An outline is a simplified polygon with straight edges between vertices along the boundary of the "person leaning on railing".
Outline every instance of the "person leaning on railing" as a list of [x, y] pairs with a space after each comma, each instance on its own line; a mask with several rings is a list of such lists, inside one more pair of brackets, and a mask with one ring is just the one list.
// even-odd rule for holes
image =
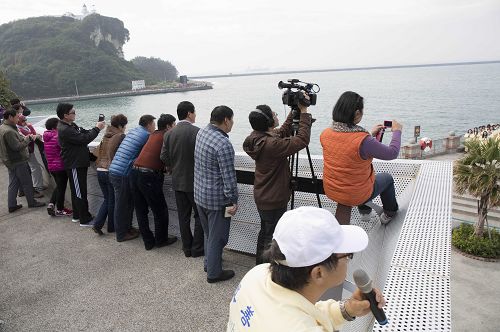
[[[115, 199], [114, 190], [109, 178], [109, 167], [116, 151], [124, 136], [125, 129], [129, 119], [123, 114], [112, 115], [110, 124], [106, 128], [104, 135], [99, 145], [94, 149], [93, 153], [97, 158], [95, 162], [98, 182], [102, 192], [104, 200], [101, 205], [94, 219], [93, 231], [99, 235], [103, 235], [102, 228], [107, 219], [107, 233], [114, 233], [114, 213]], [[113, 147], [112, 141], [117, 143], [115, 143], [113, 152], [110, 151]]]
[[372, 209], [364, 204], [380, 195], [384, 210], [380, 218], [382, 224], [388, 224], [399, 209], [395, 193], [394, 181], [391, 175], [387, 173], [379, 173], [375, 175], [372, 163], [373, 158], [384, 160], [391, 160], [397, 158], [400, 149], [402, 125], [394, 119], [392, 123], [392, 140], [388, 147], [373, 137], [385, 127], [380, 124], [375, 126], [370, 133], [358, 124], [362, 119], [364, 112], [364, 104], [363, 97], [354, 92], [348, 91], [342, 94], [334, 107], [332, 114], [333, 120], [332, 126], [323, 131], [320, 138], [323, 149], [324, 166], [323, 177], [324, 190], [327, 197], [341, 204], [348, 206], [358, 206], [362, 221], [369, 221]]

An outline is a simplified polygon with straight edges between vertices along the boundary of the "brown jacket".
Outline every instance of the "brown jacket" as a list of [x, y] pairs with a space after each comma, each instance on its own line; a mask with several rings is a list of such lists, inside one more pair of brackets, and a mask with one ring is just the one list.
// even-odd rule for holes
[[162, 171], [165, 169], [165, 165], [160, 159], [160, 155], [162, 147], [164, 134], [165, 134], [166, 130], [158, 130], [150, 135], [147, 142], [142, 149], [138, 157], [134, 162], [134, 166], [152, 169], [158, 171]]
[[109, 167], [119, 145], [123, 139], [124, 135], [118, 128], [109, 125], [106, 129], [104, 136], [100, 144], [96, 148], [93, 153], [97, 158], [95, 164], [97, 168], [109, 169]]
[[273, 131], [273, 133], [266, 132], [254, 131], [246, 138], [243, 144], [243, 148], [246, 153], [255, 160], [255, 166], [254, 197], [258, 210], [272, 210], [286, 207], [290, 198], [292, 192], [290, 186], [291, 177], [289, 163], [287, 158], [301, 150], [309, 144], [311, 127], [311, 115], [307, 113], [300, 113], [299, 131], [296, 136], [292, 136], [292, 117], [290, 113], [286, 120], [280, 128]]

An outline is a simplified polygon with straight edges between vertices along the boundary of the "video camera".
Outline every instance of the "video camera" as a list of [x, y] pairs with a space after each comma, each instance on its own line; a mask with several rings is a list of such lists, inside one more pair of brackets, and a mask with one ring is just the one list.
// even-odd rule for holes
[[[316, 95], [320, 90], [320, 86], [314, 83], [309, 83], [303, 82], [297, 79], [289, 79], [287, 84], [281, 80], [278, 84], [278, 89], [286, 89], [282, 96], [282, 100], [283, 104], [287, 105], [293, 108], [298, 108], [299, 103], [306, 107], [312, 105], [316, 105], [317, 95]], [[304, 95], [301, 91], [305, 92], [309, 98], [309, 100], [306, 99]]]

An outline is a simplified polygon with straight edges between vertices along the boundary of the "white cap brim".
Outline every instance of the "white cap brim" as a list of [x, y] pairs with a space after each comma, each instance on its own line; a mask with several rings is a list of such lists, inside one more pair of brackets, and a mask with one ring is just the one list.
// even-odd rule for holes
[[333, 252], [336, 253], [353, 253], [358, 252], [363, 250], [367, 247], [369, 239], [367, 234], [361, 227], [353, 225], [341, 225], [343, 233], [342, 239], [335, 248]]

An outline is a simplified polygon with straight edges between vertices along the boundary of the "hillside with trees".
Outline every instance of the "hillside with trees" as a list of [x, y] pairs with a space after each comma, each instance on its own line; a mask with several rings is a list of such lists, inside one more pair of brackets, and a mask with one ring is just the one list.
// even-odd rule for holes
[[161, 59], [152, 57], [148, 58], [140, 56], [142, 57], [137, 57], [131, 60], [134, 66], [146, 74], [146, 79], [152, 83], [156, 83], [166, 81], [172, 81], [176, 80], [178, 76], [178, 72], [176, 68], [169, 61], [165, 61]]
[[4, 107], [4, 108], [8, 108], [10, 105], [10, 100], [14, 98], [17, 98], [16, 94], [11, 90], [10, 85], [3, 72], [1, 70], [0, 72], [0, 105]]
[[[155, 79], [149, 73], [137, 68], [132, 62], [124, 60], [122, 47], [129, 39], [129, 33], [121, 20], [96, 14], [91, 14], [80, 20], [69, 17], [39, 17], [20, 20], [0, 25], [0, 70], [4, 72], [10, 82], [11, 89], [24, 99], [66, 96], [76, 95], [76, 86], [80, 95], [86, 94], [130, 90], [132, 80], [146, 79], [148, 84], [155, 83]], [[177, 75], [168, 77], [175, 79]]]

